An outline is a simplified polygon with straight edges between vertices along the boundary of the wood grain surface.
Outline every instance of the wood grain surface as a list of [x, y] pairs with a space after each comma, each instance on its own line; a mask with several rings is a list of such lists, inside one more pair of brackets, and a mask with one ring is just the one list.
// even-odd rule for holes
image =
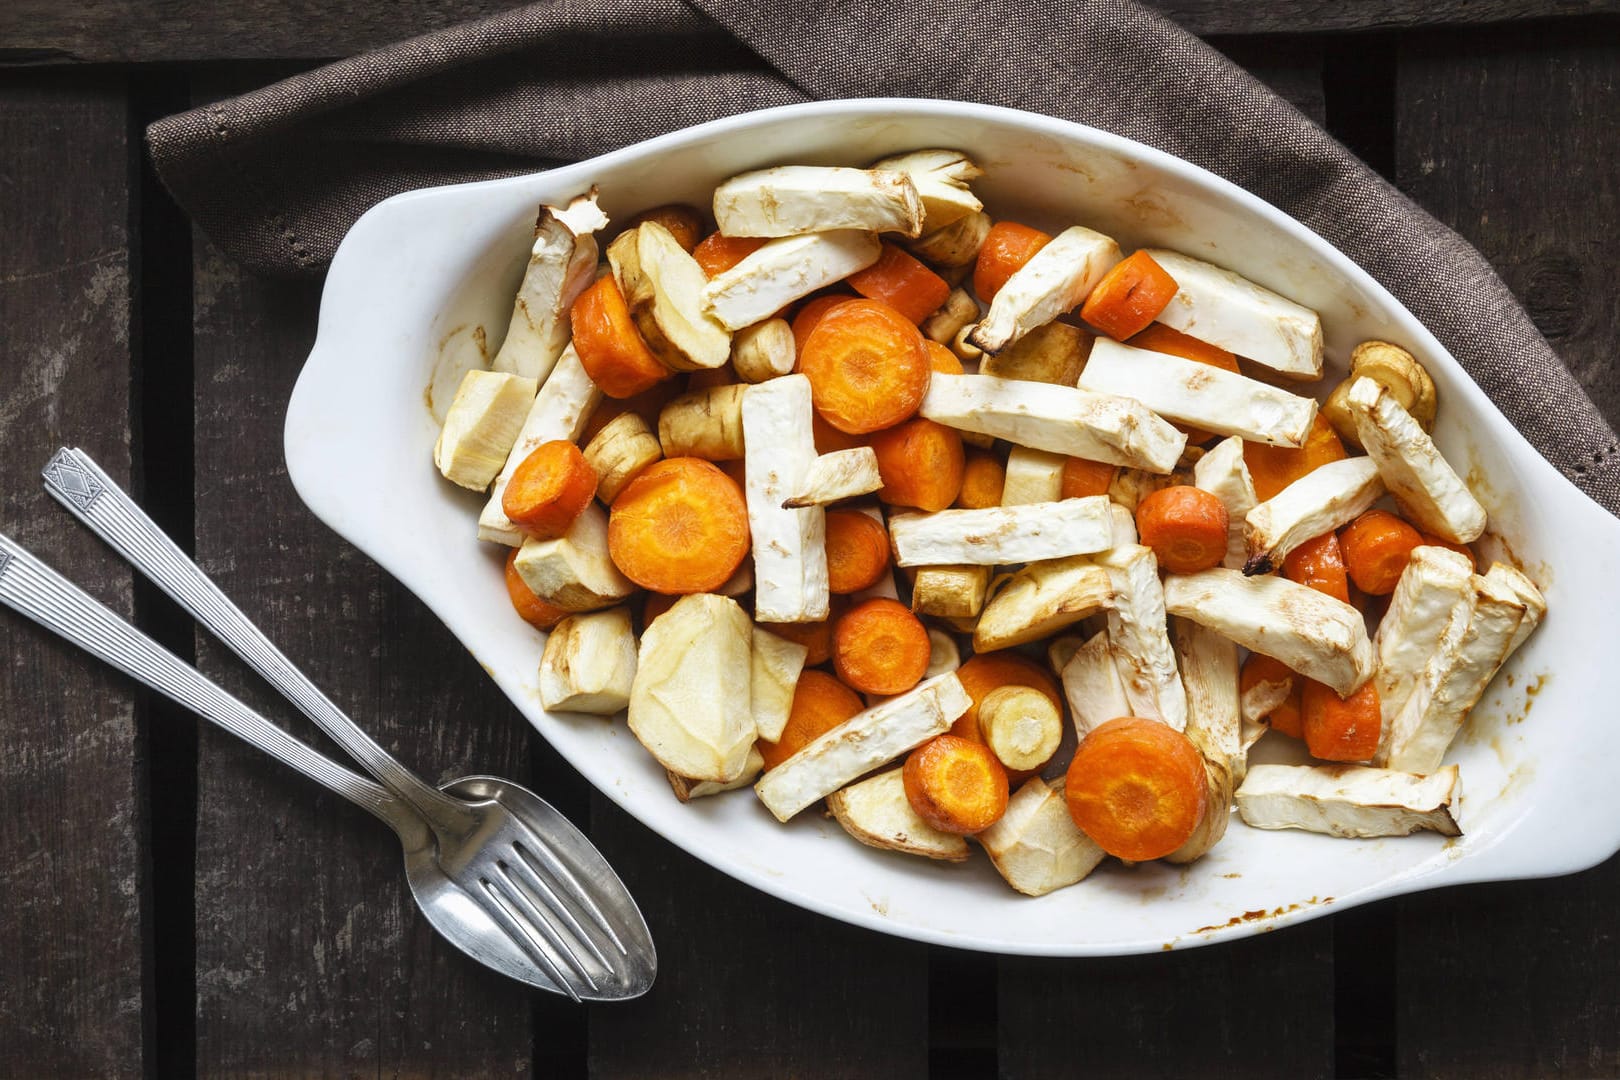
[[[143, 985], [142, 695], [131, 682], [58, 639], [5, 610], [0, 613], [0, 1000], [0, 1076], [140, 1076], [149, 1001]], [[59, 445], [80, 445], [122, 484], [131, 480], [131, 256], [127, 103], [121, 78], [0, 77], [0, 257], [0, 529], [127, 619], [134, 617], [131, 573], [42, 491], [38, 472]]]

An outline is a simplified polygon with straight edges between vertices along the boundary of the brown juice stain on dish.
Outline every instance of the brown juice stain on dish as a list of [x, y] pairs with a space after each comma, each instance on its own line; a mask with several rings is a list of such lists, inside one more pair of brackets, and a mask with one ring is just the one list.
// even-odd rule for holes
[[1225, 924], [1215, 924], [1198, 928], [1191, 933], [1196, 934], [1207, 934], [1242, 925], [1274, 919], [1289, 914], [1314, 906], [1333, 903], [1334, 897], [1312, 897], [1305, 901], [1293, 903], [1267, 911], [1263, 909], [1248, 911], [1232, 917]]

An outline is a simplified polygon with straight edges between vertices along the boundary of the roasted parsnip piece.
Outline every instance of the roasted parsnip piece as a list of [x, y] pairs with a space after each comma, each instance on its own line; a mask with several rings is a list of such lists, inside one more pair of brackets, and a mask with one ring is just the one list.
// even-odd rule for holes
[[1242, 570], [1246, 574], [1264, 574], [1280, 567], [1287, 554], [1300, 544], [1352, 522], [1382, 496], [1385, 488], [1377, 467], [1369, 457], [1356, 457], [1323, 464], [1286, 487], [1276, 495], [1250, 509], [1244, 520], [1244, 535], [1248, 557]]
[[1238, 812], [1248, 826], [1266, 829], [1299, 829], [1347, 838], [1405, 836], [1424, 829], [1448, 836], [1462, 835], [1458, 817], [1462, 791], [1457, 766], [1449, 766], [1425, 777], [1393, 770], [1342, 765], [1305, 766], [1257, 765], [1252, 768], [1236, 793]]
[[564, 536], [549, 540], [528, 539], [523, 543], [514, 562], [514, 568], [532, 591], [546, 603], [569, 612], [593, 611], [612, 606], [628, 597], [636, 588], [615, 566], [609, 552], [607, 533], [607, 515], [599, 503], [591, 502], [577, 518]]
[[542, 383], [548, 378], [570, 337], [569, 313], [574, 300], [593, 282], [600, 252], [593, 234], [607, 226], [608, 220], [597, 205], [597, 194], [595, 190], [574, 199], [566, 208], [540, 207], [530, 256], [504, 340], [493, 362], [493, 370], [513, 373]]
[[830, 599], [825, 546], [825, 514], [820, 508], [786, 509], [782, 503], [799, 491], [817, 456], [813, 442], [811, 393], [808, 378], [798, 373], [750, 386], [743, 395], [742, 414], [746, 448], [747, 501], [756, 581], [756, 618], [762, 622], [816, 622], [828, 617]]
[[1224, 635], [1243, 647], [1274, 657], [1292, 670], [1329, 685], [1343, 697], [1355, 691], [1372, 676], [1376, 661], [1362, 615], [1353, 607], [1307, 586], [1274, 576], [1245, 577], [1241, 572], [1218, 568], [1187, 575], [1169, 575], [1164, 584], [1164, 604], [1170, 614], [1187, 618]]
[[732, 342], [730, 331], [703, 307], [703, 293], [708, 279], [702, 268], [661, 223], [646, 221], [616, 238], [608, 247], [607, 258], [638, 330], [653, 354], [673, 372], [720, 368], [730, 359]]
[[679, 801], [683, 804], [695, 798], [710, 796], [747, 787], [756, 781], [764, 766], [764, 759], [756, 747], [751, 747], [743, 772], [735, 779], [723, 782], [694, 780], [666, 770], [666, 775], [673, 791]]
[[1432, 379], [1420, 363], [1404, 348], [1380, 341], [1366, 341], [1352, 351], [1349, 376], [1337, 385], [1322, 406], [1322, 413], [1345, 442], [1358, 448], [1363, 447], [1354, 414], [1347, 401], [1354, 383], [1364, 376], [1387, 388], [1398, 403], [1407, 410], [1425, 431], [1431, 430], [1436, 417], [1437, 393]]
[[643, 469], [662, 458], [662, 448], [658, 438], [637, 413], [626, 411], [611, 420], [601, 428], [584, 449], [584, 456], [597, 474], [597, 495], [604, 505], [611, 505], [626, 485]]
[[1171, 619], [1171, 636], [1187, 698], [1187, 735], [1210, 760], [1224, 766], [1229, 774], [1228, 794], [1232, 783], [1240, 783], [1246, 769], [1246, 753], [1241, 730], [1242, 720], [1239, 691], [1239, 663], [1237, 646], [1229, 639], [1213, 630], [1187, 619]]
[[1425, 546], [1415, 549], [1391, 597], [1390, 603], [1373, 640], [1378, 664], [1375, 677], [1382, 717], [1382, 736], [1386, 746], [1397, 719], [1430, 661], [1440, 655], [1451, 625], [1459, 624], [1450, 637], [1457, 638], [1472, 616], [1474, 601], [1472, 565], [1463, 555], [1442, 547]]
[[1225, 835], [1229, 822], [1234, 793], [1235, 782], [1229, 767], [1219, 754], [1213, 753], [1196, 738], [1193, 739], [1204, 755], [1208, 800], [1205, 811], [1193, 833], [1181, 847], [1164, 858], [1170, 864], [1186, 865], [1206, 855]]
[[474, 370], [467, 372], [457, 390], [434, 449], [434, 461], [441, 474], [451, 482], [474, 491], [484, 491], [499, 473], [516, 441], [536, 394], [536, 380], [506, 373]]
[[870, 232], [848, 229], [779, 238], [770, 242], [709, 281], [703, 293], [705, 307], [725, 328], [736, 331], [768, 318], [787, 305], [875, 263], [883, 251], [880, 240]]
[[1414, 525], [1451, 542], [1468, 543], [1480, 537], [1486, 525], [1487, 512], [1439, 452], [1432, 439], [1386, 388], [1370, 379], [1362, 378], [1352, 385], [1347, 404], [1355, 418], [1361, 441], [1392, 495]]
[[981, 653], [1039, 640], [1104, 610], [1112, 602], [1114, 586], [1108, 571], [1083, 556], [1031, 562], [1015, 573], [985, 605], [974, 632], [974, 649]]
[[1195, 486], [1215, 494], [1227, 510], [1229, 521], [1227, 553], [1222, 565], [1229, 569], [1241, 570], [1248, 559], [1244, 530], [1247, 515], [1258, 503], [1256, 491], [1243, 456], [1243, 441], [1235, 436], [1224, 439], [1192, 466]]
[[637, 646], [628, 609], [621, 606], [603, 611], [566, 617], [550, 632], [540, 661], [539, 696], [545, 709], [611, 716], [627, 706], [636, 670]]
[[1508, 656], [1518, 649], [1540, 623], [1547, 611], [1546, 600], [1540, 589], [1520, 571], [1508, 565], [1494, 561], [1484, 577], [1517, 598], [1526, 610], [1509, 648]]
[[912, 608], [918, 614], [949, 618], [976, 618], [984, 607], [992, 570], [992, 566], [955, 564], [918, 567], [913, 581]]
[[1112, 522], [1105, 496], [1090, 497], [1018, 506], [944, 510], [932, 513], [896, 514], [890, 521], [891, 540], [897, 563], [900, 567], [951, 564], [1000, 565], [1059, 558], [1104, 550], [1112, 545]]
[[1081, 389], [1133, 398], [1164, 418], [1225, 435], [1235, 435], [1254, 442], [1299, 448], [1309, 433], [1317, 411], [1315, 399], [1293, 394], [1248, 377], [1210, 365], [1122, 344], [1100, 337], [1094, 344], [1077, 384]]
[[746, 456], [742, 417], [744, 393], [749, 388], [744, 384], [734, 383], [690, 391], [677, 397], [664, 406], [659, 415], [658, 437], [664, 457], [694, 456], [713, 461], [737, 460]]
[[746, 770], [756, 731], [752, 717], [751, 688], [752, 625], [743, 609], [733, 600], [711, 594], [696, 594], [683, 597], [644, 630], [628, 710], [628, 724], [633, 734], [667, 770], [687, 779], [725, 783], [738, 779]]
[[1006, 465], [1001, 506], [1008, 506], [1056, 502], [1062, 498], [1062, 480], [1066, 460], [1064, 456], [1020, 446], [1013, 446], [1009, 454]]
[[1178, 292], [1156, 321], [1252, 360], [1279, 373], [1305, 379], [1319, 378], [1322, 373], [1322, 331], [1318, 314], [1229, 271], [1173, 251], [1152, 248], [1147, 253], [1177, 281]]
[[928, 627], [928, 634], [930, 645], [930, 654], [928, 666], [925, 672], [925, 679], [957, 670], [961, 665], [960, 651], [954, 639], [950, 635], [936, 627]]
[[1139, 545], [1112, 549], [1094, 557], [1094, 562], [1109, 573], [1112, 596], [1108, 611], [1109, 637], [1132, 716], [1161, 720], [1179, 732], [1187, 724], [1187, 697], [1168, 635], [1165, 588], [1160, 583], [1156, 558], [1150, 548]]
[[883, 486], [875, 451], [870, 446], [858, 446], [817, 456], [805, 472], [799, 488], [782, 504], [787, 508], [797, 508], [822, 506], [879, 490]]
[[1133, 715], [1107, 631], [1102, 631], [1089, 638], [1072, 655], [1059, 671], [1077, 734], [1082, 738], [1093, 728], [1109, 720]]
[[960, 151], [945, 149], [926, 149], [887, 157], [868, 165], [868, 169], [900, 172], [909, 176], [922, 201], [924, 209], [923, 233], [933, 232], [980, 210], [983, 203], [971, 192], [970, 183], [983, 175], [983, 171], [968, 157]]
[[979, 368], [980, 374], [1006, 378], [1041, 382], [1073, 388], [1085, 370], [1093, 344], [1092, 334], [1063, 322], [1050, 322], [1029, 332], [1015, 343], [998, 353], [986, 355]]
[[1063, 734], [1061, 712], [1042, 691], [1032, 687], [1009, 685], [993, 689], [980, 704], [979, 727], [985, 742], [1006, 768], [1016, 771], [1027, 771], [1042, 767], [1057, 750]]
[[907, 245], [917, 257], [943, 271], [971, 266], [993, 224], [989, 215], [980, 211], [965, 216], [946, 226], [926, 233]]
[[1123, 258], [1118, 244], [1111, 238], [1081, 226], [1072, 226], [1052, 239], [1010, 277], [993, 298], [986, 316], [969, 336], [970, 342], [987, 353], [998, 353], [1034, 329], [1048, 323], [1079, 305], [1107, 272]]
[[1075, 825], [1060, 788], [1052, 787], [1039, 777], [1028, 780], [1010, 798], [1003, 818], [976, 837], [1003, 878], [1018, 892], [1032, 896], [1040, 896], [1082, 880], [1104, 860], [1106, 854]]
[[926, 681], [910, 691], [867, 710], [827, 732], [772, 769], [755, 786], [756, 793], [778, 819], [785, 822], [811, 804], [950, 728], [951, 724], [971, 706], [972, 700], [954, 671]]
[[796, 345], [789, 322], [780, 318], [771, 318], [738, 330], [732, 337], [731, 363], [739, 378], [748, 383], [757, 383], [791, 373], [796, 360]]
[[923, 321], [920, 327], [925, 336], [939, 344], [949, 346], [956, 335], [979, 318], [980, 311], [977, 303], [966, 290], [958, 287], [953, 289], [940, 309]]
[[805, 645], [785, 639], [756, 624], [752, 634], [751, 675], [751, 713], [759, 738], [771, 742], [779, 740], [790, 714], [796, 686], [808, 653]]
[[1110, 509], [1112, 524], [1112, 547], [1125, 547], [1139, 543], [1139, 535], [1136, 526], [1134, 514], [1118, 503], [1111, 502]]
[[781, 237], [849, 229], [873, 232], [894, 232], [913, 239], [922, 233], [926, 208], [912, 177], [901, 171], [815, 166], [782, 166], [743, 174], [725, 181], [713, 193], [713, 212], [720, 232], [727, 236], [754, 237]]
[[916, 814], [905, 794], [901, 768], [894, 768], [827, 795], [828, 810], [851, 837], [868, 846], [952, 862], [966, 861], [970, 854], [965, 837], [936, 830]]
[[986, 375], [954, 375], [935, 373], [919, 410], [920, 415], [952, 427], [1059, 454], [1169, 474], [1175, 467], [1186, 444], [1186, 436], [1140, 403], [1127, 398], [1017, 379], [1004, 379]]

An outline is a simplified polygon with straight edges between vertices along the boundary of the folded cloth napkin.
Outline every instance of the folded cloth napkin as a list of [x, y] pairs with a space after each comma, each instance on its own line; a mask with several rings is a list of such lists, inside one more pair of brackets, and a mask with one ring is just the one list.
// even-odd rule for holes
[[1620, 442], [1485, 259], [1297, 111], [1203, 42], [1132, 0], [1058, 0], [1003, 9], [970, 0], [919, 0], [902, 8], [854, 0], [808, 4], [774, 0], [549, 0], [339, 62], [247, 94], [159, 121], [148, 129], [149, 148], [161, 178], [214, 242], [250, 267], [278, 273], [318, 272], [330, 260], [344, 232], [367, 207], [392, 194], [427, 185], [516, 174], [577, 160], [686, 125], [767, 106], [833, 97], [896, 96], [948, 98], [1022, 108], [1116, 132], [1192, 161], [1258, 194], [1315, 230], [1363, 266], [1429, 327], [1543, 455], [1598, 502], [1620, 514]]

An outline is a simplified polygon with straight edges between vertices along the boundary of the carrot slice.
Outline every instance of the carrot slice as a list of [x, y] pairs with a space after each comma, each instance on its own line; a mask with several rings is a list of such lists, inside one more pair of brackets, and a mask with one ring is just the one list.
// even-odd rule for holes
[[818, 296], [804, 303], [792, 320], [791, 325], [796, 347], [796, 356], [802, 356], [810, 335], [828, 313], [835, 308], [857, 298], [851, 295], [838, 293]]
[[866, 693], [890, 695], [904, 693], [921, 681], [927, 669], [931, 648], [926, 629], [918, 618], [904, 605], [895, 600], [875, 598], [854, 606], [838, 620], [834, 632], [833, 661], [839, 678], [848, 685]]
[[608, 537], [610, 557], [623, 574], [638, 585], [661, 593], [682, 594], [714, 591], [732, 576], [749, 550], [748, 518], [743, 493], [736, 483], [712, 463], [693, 457], [676, 457], [654, 463], [640, 472], [621, 492], [610, 510]]
[[930, 512], [947, 508], [956, 500], [962, 485], [965, 467], [965, 454], [959, 432], [921, 417], [873, 434], [867, 440], [877, 456], [883, 487], [877, 492], [879, 499], [891, 505], [914, 507]]
[[812, 427], [813, 441], [818, 454], [825, 454], [867, 445], [866, 437], [841, 431], [831, 425], [818, 413], [813, 413], [811, 421]]
[[1061, 482], [1061, 497], [1066, 499], [1109, 494], [1118, 466], [1076, 457], [1068, 457], [1065, 462]]
[[1285, 558], [1283, 572], [1287, 579], [1303, 584], [1345, 602], [1350, 603], [1348, 578], [1344, 556], [1337, 534], [1330, 531], [1305, 542], [1291, 551]]
[[[765, 770], [772, 769], [826, 732], [833, 729], [865, 709], [864, 704], [856, 693], [825, 672], [811, 669], [802, 672], [796, 685], [789, 716], [779, 739], [775, 743], [760, 739], [756, 745], [765, 762]], [[773, 625], [772, 632], [780, 632]]]
[[988, 304], [1011, 276], [1053, 239], [1050, 235], [1027, 226], [1006, 221], [993, 224], [978, 252], [973, 278], [973, 288], [980, 300]]
[[1274, 658], [1253, 652], [1244, 662], [1240, 675], [1239, 693], [1245, 694], [1262, 683], [1291, 683], [1291, 689], [1285, 702], [1263, 718], [1271, 729], [1293, 738], [1302, 738], [1301, 709], [1302, 686], [1305, 679]]
[[848, 607], [848, 598], [834, 593], [830, 598], [829, 618], [818, 622], [782, 624], [774, 623], [761, 624], [763, 628], [778, 636], [806, 646], [808, 652], [805, 662], [807, 668], [827, 663], [832, 658], [834, 628], [839, 618]]
[[1322, 760], [1337, 762], [1356, 762], [1370, 760], [1379, 748], [1382, 724], [1380, 699], [1372, 680], [1343, 700], [1331, 687], [1314, 680], [1305, 680], [1302, 697], [1302, 718], [1303, 736], [1309, 753]]
[[1006, 471], [1002, 462], [994, 453], [975, 449], [966, 454], [961, 486], [956, 501], [958, 507], [972, 509], [987, 508], [1001, 505], [1005, 482]]
[[976, 741], [984, 741], [979, 724], [980, 707], [991, 692], [1005, 686], [1027, 686], [1040, 691], [1062, 712], [1064, 702], [1058, 684], [1051, 674], [1041, 664], [1015, 653], [998, 651], [974, 655], [958, 668], [957, 675], [972, 700], [972, 705], [954, 723], [950, 732], [956, 736]]
[[723, 236], [717, 232], [705, 238], [692, 249], [691, 253], [708, 278], [713, 278], [733, 267], [767, 243], [767, 239]]
[[633, 397], [674, 374], [657, 360], [631, 319], [625, 299], [612, 275], [605, 275], [582, 292], [571, 308], [572, 342], [587, 373], [606, 396], [623, 399]]
[[966, 835], [980, 832], [999, 821], [1007, 809], [1010, 787], [1007, 771], [986, 745], [944, 734], [920, 746], [908, 756], [902, 770], [903, 789], [912, 808], [928, 825], [945, 832]]
[[1478, 568], [1478, 559], [1472, 548], [1465, 544], [1453, 542], [1429, 533], [1420, 533], [1424, 546], [1434, 546], [1443, 547], [1456, 552], [1467, 558], [1476, 572]]
[[515, 561], [519, 548], [511, 548], [505, 562], [505, 584], [513, 607], [524, 621], [541, 630], [550, 630], [569, 613], [555, 607], [541, 599], [531, 591], [515, 568]]
[[921, 262], [895, 245], [884, 242], [878, 262], [845, 278], [847, 284], [860, 295], [888, 304], [914, 324], [919, 324], [943, 305], [950, 292], [950, 285]]
[[859, 299], [840, 304], [828, 311], [808, 336], [799, 358], [799, 370], [809, 378], [815, 409], [835, 427], [848, 433], [865, 433], [891, 427], [914, 414], [929, 386], [929, 357], [919, 330], [895, 309], [876, 301]]
[[1103, 334], [1122, 342], [1146, 328], [1167, 307], [1179, 288], [1173, 277], [1145, 251], [1137, 251], [1113, 267], [1093, 289], [1082, 306], [1080, 314], [1082, 319]]
[[668, 230], [679, 245], [689, 253], [693, 252], [702, 235], [703, 223], [703, 214], [692, 206], [681, 204], [666, 204], [637, 213], [624, 224], [624, 232], [634, 228], [645, 222], [656, 222]]
[[835, 594], [849, 594], [868, 588], [877, 583], [889, 566], [890, 556], [887, 530], [880, 521], [862, 512], [853, 510], [829, 510], [825, 516], [825, 543], [830, 591]]
[[925, 347], [928, 352], [930, 367], [933, 372], [961, 375], [965, 370], [960, 359], [945, 346], [932, 340], [925, 339]]
[[1341, 534], [1341, 543], [1348, 572], [1358, 588], [1369, 595], [1382, 596], [1393, 592], [1410, 558], [1412, 551], [1423, 544], [1423, 538], [1417, 530], [1396, 515], [1382, 510], [1368, 510], [1345, 527]]
[[1297, 449], [1245, 441], [1243, 445], [1244, 458], [1260, 501], [1269, 500], [1290, 484], [1325, 464], [1343, 459], [1348, 456], [1341, 440], [1323, 415], [1319, 411], [1303, 446]]
[[1229, 515], [1224, 505], [1210, 492], [1188, 485], [1178, 485], [1153, 492], [1141, 501], [1137, 509], [1136, 520], [1141, 543], [1153, 549], [1160, 566], [1171, 573], [1193, 573], [1219, 565], [1225, 557], [1228, 537]]
[[531, 536], [544, 540], [561, 537], [595, 497], [598, 476], [576, 443], [564, 440], [554, 440], [542, 444], [524, 458], [514, 471], [502, 495], [502, 509], [507, 517]]
[[1173, 853], [1191, 837], [1208, 808], [1208, 781], [1203, 757], [1188, 738], [1160, 721], [1131, 717], [1112, 719], [1091, 730], [1077, 749], [1065, 778], [1065, 796], [1074, 823], [1107, 853], [1131, 861], [1148, 861]]

